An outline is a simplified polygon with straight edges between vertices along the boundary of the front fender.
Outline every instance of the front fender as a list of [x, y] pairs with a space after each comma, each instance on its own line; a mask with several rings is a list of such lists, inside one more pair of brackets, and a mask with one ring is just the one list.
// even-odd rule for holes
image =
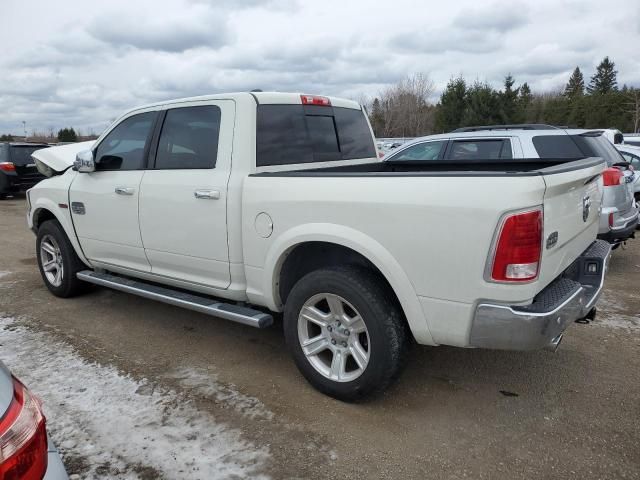
[[435, 345], [428, 327], [428, 323], [412, 284], [402, 268], [392, 255], [379, 242], [359, 231], [343, 225], [320, 223], [313, 223], [294, 227], [281, 234], [272, 244], [267, 253], [264, 265], [262, 290], [269, 308], [276, 310], [280, 309], [280, 300], [277, 285], [282, 266], [289, 252], [298, 245], [308, 242], [325, 242], [340, 245], [351, 249], [362, 255], [374, 264], [390, 284], [400, 303], [412, 332], [418, 343], [429, 345]]
[[[90, 268], [93, 268], [84, 255], [75, 233], [67, 201], [66, 199], [60, 202], [47, 197], [39, 197], [32, 201], [31, 208], [28, 220], [30, 228], [35, 228], [36, 220], [42, 210], [46, 210], [52, 214], [60, 224], [81, 261]], [[60, 205], [67, 205], [66, 209], [60, 206]]]

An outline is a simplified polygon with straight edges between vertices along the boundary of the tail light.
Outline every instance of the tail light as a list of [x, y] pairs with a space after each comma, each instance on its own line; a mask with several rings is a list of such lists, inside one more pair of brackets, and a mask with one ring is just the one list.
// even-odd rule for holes
[[310, 95], [301, 95], [300, 97], [303, 105], [312, 105], [327, 106], [331, 106], [330, 99], [326, 97]]
[[511, 282], [530, 281], [537, 277], [541, 258], [543, 211], [540, 209], [530, 211], [515, 213], [504, 218], [499, 228], [499, 233], [497, 238], [491, 271], [491, 280], [501, 282]]
[[613, 227], [614, 223], [614, 214], [612, 211], [608, 216], [608, 221], [609, 227]]
[[40, 403], [19, 381], [14, 380], [14, 397], [8, 410], [0, 420], [0, 479], [7, 480], [41, 480], [46, 472], [48, 452], [45, 419], [42, 413]]
[[604, 186], [616, 186], [620, 185], [624, 183], [624, 179], [622, 171], [616, 168], [612, 167], [604, 170], [602, 175], [603, 177], [603, 182]]
[[0, 171], [9, 172], [14, 172], [17, 170], [16, 169], [15, 165], [11, 162], [0, 162]]

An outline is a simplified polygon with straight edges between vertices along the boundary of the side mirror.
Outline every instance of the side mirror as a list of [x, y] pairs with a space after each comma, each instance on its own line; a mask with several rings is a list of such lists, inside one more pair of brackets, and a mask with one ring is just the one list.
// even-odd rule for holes
[[76, 159], [73, 167], [75, 171], [86, 173], [95, 172], [95, 164], [93, 156], [93, 152], [90, 150], [80, 152], [76, 155]]

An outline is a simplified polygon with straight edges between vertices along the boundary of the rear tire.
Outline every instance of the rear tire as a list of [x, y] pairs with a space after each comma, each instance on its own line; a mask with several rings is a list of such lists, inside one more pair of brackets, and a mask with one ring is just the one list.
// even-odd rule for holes
[[284, 313], [284, 328], [286, 341], [298, 368], [310, 384], [323, 393], [340, 400], [349, 402], [360, 401], [382, 392], [398, 378], [404, 366], [410, 344], [410, 333], [400, 307], [386, 285], [371, 271], [363, 268], [350, 266], [335, 266], [311, 272], [297, 282], [287, 298]]
[[57, 220], [48, 220], [40, 226], [37, 233], [36, 252], [39, 269], [44, 282], [48, 289], [56, 296], [63, 298], [71, 297], [85, 292], [88, 288], [88, 284], [77, 279], [76, 273], [87, 268], [78, 257], [65, 232]]

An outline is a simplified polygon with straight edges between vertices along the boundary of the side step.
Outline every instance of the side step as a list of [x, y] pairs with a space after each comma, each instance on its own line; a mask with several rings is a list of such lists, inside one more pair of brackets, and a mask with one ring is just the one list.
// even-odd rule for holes
[[90, 270], [85, 270], [77, 273], [77, 278], [83, 281], [125, 292], [191, 310], [258, 328], [264, 328], [273, 324], [273, 319], [271, 315], [246, 307], [219, 302], [211, 298], [183, 292], [164, 287], [106, 273], [100, 273]]

